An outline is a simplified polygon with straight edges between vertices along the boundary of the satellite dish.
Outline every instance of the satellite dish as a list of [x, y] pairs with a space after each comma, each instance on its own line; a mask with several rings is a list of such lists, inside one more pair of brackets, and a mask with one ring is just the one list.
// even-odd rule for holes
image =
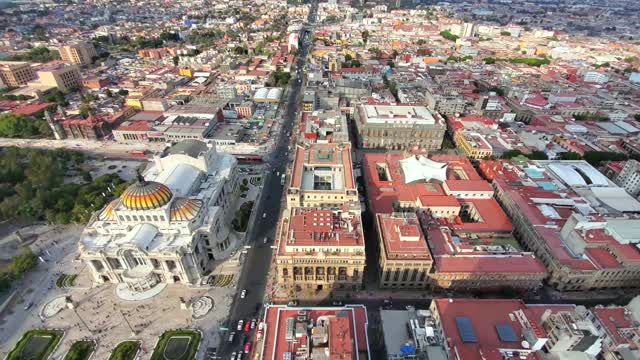
[[524, 339], [521, 343], [522, 348], [527, 349], [531, 348], [530, 347], [530, 344], [525, 340]]

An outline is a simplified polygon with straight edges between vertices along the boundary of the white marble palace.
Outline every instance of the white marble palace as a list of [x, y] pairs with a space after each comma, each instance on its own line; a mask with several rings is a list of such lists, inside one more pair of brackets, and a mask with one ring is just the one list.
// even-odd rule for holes
[[237, 161], [232, 155], [217, 152], [215, 148], [196, 140], [186, 140], [166, 149], [162, 156], [157, 156], [144, 173], [121, 196], [93, 215], [80, 239], [80, 254], [98, 283], [110, 282], [125, 283], [134, 291], [144, 291], [161, 282], [199, 284], [204, 274], [210, 271], [214, 260], [226, 257], [237, 246], [229, 235], [237, 185]]

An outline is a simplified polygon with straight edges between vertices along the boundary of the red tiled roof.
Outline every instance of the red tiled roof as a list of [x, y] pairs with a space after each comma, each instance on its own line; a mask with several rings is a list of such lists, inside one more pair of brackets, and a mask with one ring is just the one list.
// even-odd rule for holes
[[[328, 320], [329, 349], [330, 359], [354, 359], [357, 352], [368, 354], [369, 350], [366, 335], [368, 324], [365, 306], [359, 305], [350, 305], [346, 307], [336, 308], [291, 308], [281, 305], [267, 306], [264, 319], [264, 340], [261, 359], [279, 360], [283, 358], [283, 352], [296, 352], [302, 342], [286, 341], [286, 323], [288, 318], [298, 319], [300, 311], [305, 311], [308, 319], [313, 321], [314, 325], [318, 326], [318, 319], [323, 317]], [[309, 336], [305, 333], [304, 337]]]

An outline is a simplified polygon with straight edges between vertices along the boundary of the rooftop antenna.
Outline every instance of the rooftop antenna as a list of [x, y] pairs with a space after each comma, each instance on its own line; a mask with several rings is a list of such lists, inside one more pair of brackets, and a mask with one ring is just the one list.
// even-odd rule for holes
[[136, 170], [136, 174], [138, 182], [142, 185], [145, 185], [147, 183], [145, 179], [141, 174], [139, 170]]

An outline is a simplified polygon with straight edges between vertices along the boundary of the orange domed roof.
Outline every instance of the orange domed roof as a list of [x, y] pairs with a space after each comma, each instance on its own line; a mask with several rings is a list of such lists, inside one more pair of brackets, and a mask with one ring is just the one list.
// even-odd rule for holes
[[191, 220], [196, 217], [201, 208], [203, 203], [201, 200], [184, 198], [177, 198], [172, 204], [170, 210], [170, 221], [187, 221]]
[[122, 194], [121, 199], [122, 203], [127, 209], [134, 210], [147, 210], [161, 207], [167, 204], [171, 199], [173, 194], [169, 188], [163, 184], [156, 182], [142, 180], [132, 185]]
[[114, 199], [116, 200], [111, 201], [98, 216], [98, 219], [104, 221], [114, 221], [116, 220], [116, 216], [114, 212], [114, 208], [118, 205], [119, 199]]

